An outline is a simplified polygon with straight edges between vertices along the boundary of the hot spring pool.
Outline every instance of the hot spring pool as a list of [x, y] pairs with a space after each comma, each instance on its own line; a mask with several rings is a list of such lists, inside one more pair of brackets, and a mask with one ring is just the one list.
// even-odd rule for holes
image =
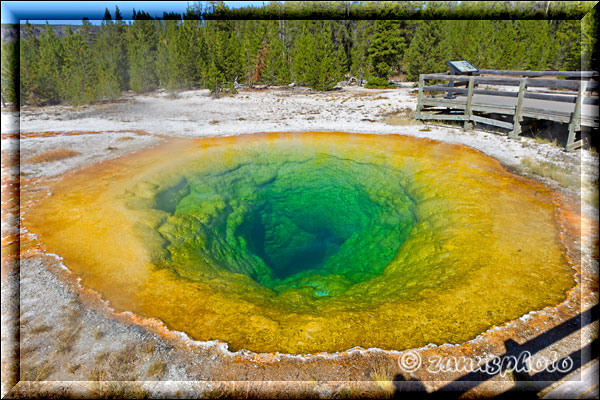
[[307, 353], [340, 351], [357, 346], [399, 350], [434, 343], [461, 343], [494, 326], [563, 300], [575, 281], [562, 253], [551, 192], [540, 184], [508, 173], [496, 161], [469, 148], [396, 135], [370, 135], [335, 133], [284, 133], [194, 140], [171, 140], [166, 144], [68, 175], [27, 216], [25, 225], [40, 236], [48, 251], [64, 256], [64, 264], [82, 278], [82, 284], [99, 292], [113, 307], [164, 321], [169, 328], [184, 332], [195, 339], [227, 341], [231, 350], [246, 349], [259, 352]]

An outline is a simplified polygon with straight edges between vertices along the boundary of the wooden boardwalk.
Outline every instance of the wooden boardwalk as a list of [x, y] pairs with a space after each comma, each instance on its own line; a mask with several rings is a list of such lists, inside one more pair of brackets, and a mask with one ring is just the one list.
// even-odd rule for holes
[[554, 385], [549, 390], [542, 393], [540, 397], [544, 399], [563, 399], [567, 398], [590, 399], [598, 399], [599, 393], [598, 377], [599, 369], [599, 364], [597, 359], [579, 369], [569, 376], [558, 382]]
[[[519, 73], [524, 76], [519, 78], [438, 74], [421, 74], [419, 80], [419, 92], [416, 118], [420, 120], [440, 120], [463, 121], [465, 129], [471, 128], [475, 122], [495, 126], [509, 130], [508, 137], [516, 137], [522, 132], [521, 123], [526, 119], [546, 120], [568, 124], [569, 135], [567, 139], [566, 150], [572, 150], [581, 146], [581, 140], [576, 141], [576, 132], [581, 131], [582, 126], [597, 128], [599, 123], [598, 102], [597, 96], [599, 85], [597, 81], [532, 78], [527, 76], [544, 76], [551, 75], [592, 79], [599, 77], [597, 72], [558, 72], [532, 71], [497, 71], [481, 70], [480, 73], [513, 75]], [[448, 84], [437, 84], [425, 86], [426, 80], [441, 81], [448, 81]], [[425, 92], [434, 93], [434, 96], [425, 96]], [[508, 90], [512, 87], [518, 90]]]

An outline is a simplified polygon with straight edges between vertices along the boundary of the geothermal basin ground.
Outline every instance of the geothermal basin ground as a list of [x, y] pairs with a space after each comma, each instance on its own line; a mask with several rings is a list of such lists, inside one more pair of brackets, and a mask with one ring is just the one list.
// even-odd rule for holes
[[[561, 147], [536, 138], [522, 137], [511, 140], [500, 134], [418, 123], [411, 118], [417, 102], [411, 84], [396, 89], [376, 90], [348, 87], [336, 92], [314, 93], [303, 88], [255, 90], [242, 90], [235, 96], [212, 99], [205, 90], [185, 91], [174, 96], [163, 91], [147, 95], [127, 95], [117, 102], [82, 107], [56, 106], [24, 108], [19, 112], [2, 110], [2, 393], [27, 396], [42, 393], [59, 393], [97, 397], [107, 393], [154, 397], [167, 396], [207, 396], [216, 394], [303, 397], [389, 396], [401, 388], [400, 379], [417, 381], [425, 391], [435, 390], [464, 375], [465, 371], [435, 371], [431, 364], [438, 357], [469, 357], [482, 363], [507, 352], [507, 342], [523, 344], [577, 316], [598, 303], [597, 205], [598, 153], [586, 150], [566, 154]], [[499, 161], [507, 171], [539, 181], [554, 191], [565, 257], [574, 271], [574, 285], [564, 301], [486, 330], [472, 339], [460, 343], [431, 345], [397, 351], [372, 348], [351, 348], [330, 353], [290, 354], [283, 352], [257, 352], [228, 348], [225, 342], [194, 341], [182, 333], [166, 329], [162, 321], [143, 318], [134, 313], [116, 311], [95, 292], [81, 286], [77, 275], [64, 268], [61, 258], [45, 252], [34, 233], [19, 225], [20, 217], [27, 218], [54, 184], [86, 167], [98, 165], [164, 144], [173, 138], [188, 139], [249, 134], [259, 132], [303, 132], [308, 131], [361, 133], [410, 136], [467, 146]], [[538, 356], [562, 358], [587, 345], [597, 337], [597, 321], [556, 340], [546, 337]], [[507, 373], [462, 389], [472, 396], [490, 396], [519, 385], [520, 377]], [[407, 354], [422, 359], [422, 367], [412, 371], [401, 368]], [[556, 385], [545, 385], [542, 390], [549, 391]]]

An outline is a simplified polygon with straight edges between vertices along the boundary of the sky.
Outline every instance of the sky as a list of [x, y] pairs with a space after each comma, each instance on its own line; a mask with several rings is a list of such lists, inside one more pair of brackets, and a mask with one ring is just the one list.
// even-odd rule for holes
[[[193, 5], [194, 1], [72, 1], [1, 1], [1, 23], [17, 23], [27, 20], [31, 23], [45, 23], [47, 19], [50, 24], [80, 24], [83, 17], [88, 17], [93, 23], [102, 19], [106, 8], [114, 15], [115, 6], [119, 7], [120, 12], [125, 20], [131, 19], [133, 9], [147, 11], [152, 17], [163, 16], [163, 12], [171, 12], [184, 13], [189, 5]], [[224, 1], [231, 8], [250, 6], [260, 7], [265, 1]]]

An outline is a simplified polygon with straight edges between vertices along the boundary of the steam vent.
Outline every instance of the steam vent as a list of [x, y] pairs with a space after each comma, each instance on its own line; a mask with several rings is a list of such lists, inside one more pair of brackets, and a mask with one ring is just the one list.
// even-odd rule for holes
[[329, 133], [278, 133], [192, 140], [174, 139], [152, 149], [96, 165], [66, 176], [37, 207], [25, 216], [28, 229], [38, 234], [48, 251], [63, 256], [65, 265], [81, 277], [83, 285], [97, 291], [115, 308], [162, 320], [170, 329], [183, 332], [195, 340], [216, 340], [228, 343], [230, 349], [301, 354], [342, 351], [356, 346], [399, 350], [426, 345], [463, 342], [494, 326], [564, 300], [575, 280], [561, 250], [552, 193], [541, 184], [506, 172], [497, 161], [467, 147], [396, 135]]

